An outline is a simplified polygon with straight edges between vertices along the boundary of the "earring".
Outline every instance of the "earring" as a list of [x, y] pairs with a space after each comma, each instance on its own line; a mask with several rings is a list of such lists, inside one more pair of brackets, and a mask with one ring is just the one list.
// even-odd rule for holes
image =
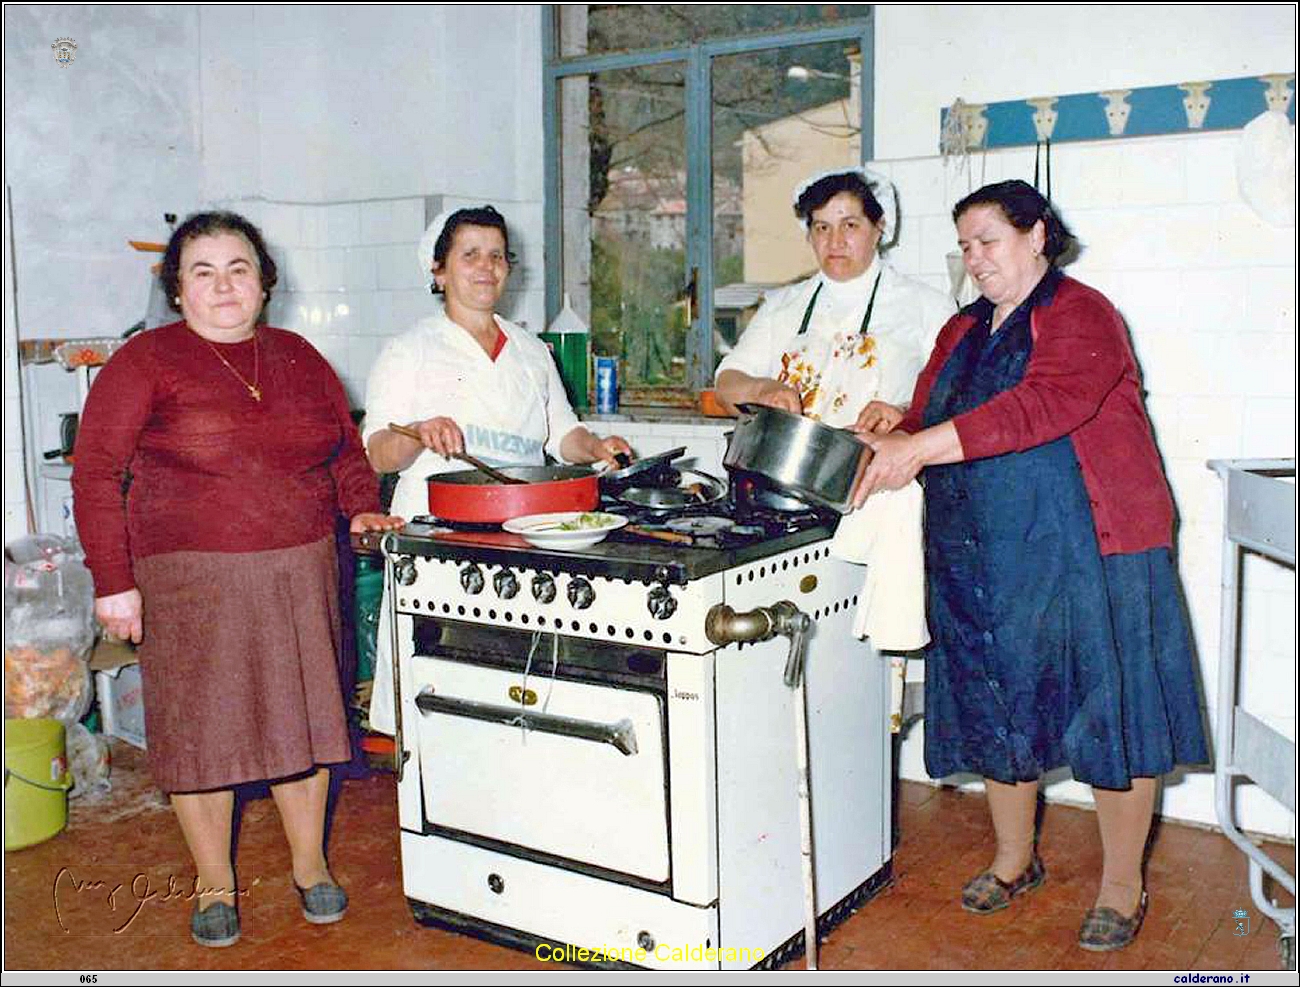
[[173, 303], [179, 307], [181, 300], [179, 296], [173, 296]]

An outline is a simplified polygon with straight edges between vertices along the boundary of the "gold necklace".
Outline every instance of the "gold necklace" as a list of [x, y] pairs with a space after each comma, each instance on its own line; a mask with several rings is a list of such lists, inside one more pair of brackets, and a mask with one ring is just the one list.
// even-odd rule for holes
[[262, 395], [258, 385], [260, 376], [259, 359], [259, 352], [256, 333], [253, 334], [254, 366], [253, 382], [251, 383], [229, 362], [211, 342], [204, 337], [196, 333], [205, 343], [226, 368], [242, 383], [253, 399], [260, 402]]

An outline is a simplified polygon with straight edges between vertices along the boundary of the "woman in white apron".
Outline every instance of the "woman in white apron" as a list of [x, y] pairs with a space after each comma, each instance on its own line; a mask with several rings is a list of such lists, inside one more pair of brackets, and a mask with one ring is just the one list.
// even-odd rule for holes
[[[378, 472], [400, 474], [390, 513], [408, 518], [427, 512], [426, 476], [465, 467], [450, 455], [466, 451], [492, 466], [543, 465], [546, 455], [567, 463], [613, 462], [614, 456], [632, 451], [621, 437], [598, 438], [579, 423], [567, 400], [558, 371], [547, 347], [533, 333], [495, 314], [513, 259], [503, 216], [490, 206], [441, 214], [427, 230], [418, 251], [422, 270], [432, 277], [432, 291], [443, 296], [443, 310], [419, 321], [411, 330], [389, 342], [377, 360], [368, 379], [364, 438], [371, 463]], [[387, 606], [382, 611], [370, 714], [370, 727], [388, 733], [395, 732]], [[399, 434], [386, 427], [392, 421], [419, 432], [422, 442]]]
[[721, 361], [716, 374], [717, 397], [733, 405], [746, 402], [776, 407], [836, 426], [862, 431], [874, 430], [910, 398], [916, 377], [928, 359], [939, 329], [954, 312], [954, 303], [940, 291], [895, 271], [881, 257], [878, 249], [895, 218], [893, 189], [887, 181], [859, 167], [815, 175], [796, 190], [794, 210], [805, 229], [820, 270], [813, 277], [769, 294], [731, 352]]
[[[956, 310], [952, 300], [940, 291], [897, 272], [880, 257], [879, 249], [897, 220], [894, 190], [887, 180], [861, 167], [821, 173], [806, 180], [794, 193], [794, 212], [805, 229], [820, 270], [808, 279], [770, 293], [729, 354], [720, 362], [715, 379], [717, 396], [729, 405], [748, 403], [770, 406], [858, 432], [888, 431], [903, 415], [917, 376], [929, 358], [938, 331]], [[876, 497], [840, 522], [831, 549], [840, 559], [868, 564], [854, 631], [880, 649], [907, 651], [923, 647], [929, 639], [924, 617], [924, 574], [921, 549], [921, 491], [915, 483], [911, 488]], [[899, 722], [905, 659], [892, 658], [895, 730]]]

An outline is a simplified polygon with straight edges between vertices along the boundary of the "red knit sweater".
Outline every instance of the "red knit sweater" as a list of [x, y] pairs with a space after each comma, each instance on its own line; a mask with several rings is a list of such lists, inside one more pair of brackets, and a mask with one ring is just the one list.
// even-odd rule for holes
[[[99, 597], [133, 588], [132, 559], [174, 551], [231, 552], [261, 551], [310, 543], [333, 534], [337, 516], [379, 510], [377, 478], [368, 463], [341, 384], [329, 365], [308, 342], [293, 332], [258, 326], [255, 369], [253, 341], [211, 345], [180, 322], [132, 337], [99, 372], [83, 410], [76, 444], [73, 480], [75, 521]], [[214, 347], [251, 384], [255, 379], [263, 398], [256, 402], [233, 372], [213, 351]]]
[[[1115, 308], [1101, 293], [1072, 279], [1062, 278], [1050, 302], [1031, 311], [1034, 346], [1022, 382], [978, 407], [953, 419], [967, 461], [1027, 449], [1069, 435], [1088, 491], [1101, 555], [1128, 554], [1172, 544], [1173, 504], [1143, 403], [1140, 377], [1124, 323]], [[953, 317], [941, 331], [929, 361], [917, 381], [910, 409], [898, 427], [909, 432], [919, 431], [930, 391], [938, 375], [962, 338], [976, 323], [966, 309]]]

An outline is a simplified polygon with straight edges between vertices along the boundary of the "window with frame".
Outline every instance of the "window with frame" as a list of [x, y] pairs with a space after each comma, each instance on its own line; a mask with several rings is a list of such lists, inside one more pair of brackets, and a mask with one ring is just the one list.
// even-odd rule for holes
[[550, 7], [545, 40], [547, 311], [553, 317], [565, 298], [591, 329], [592, 355], [617, 357], [622, 404], [690, 405], [697, 390], [710, 385], [716, 363], [737, 338], [768, 288], [811, 274], [817, 266], [792, 209], [792, 191], [811, 172], [857, 164], [871, 157], [871, 7], [867, 5], [558, 5]]

